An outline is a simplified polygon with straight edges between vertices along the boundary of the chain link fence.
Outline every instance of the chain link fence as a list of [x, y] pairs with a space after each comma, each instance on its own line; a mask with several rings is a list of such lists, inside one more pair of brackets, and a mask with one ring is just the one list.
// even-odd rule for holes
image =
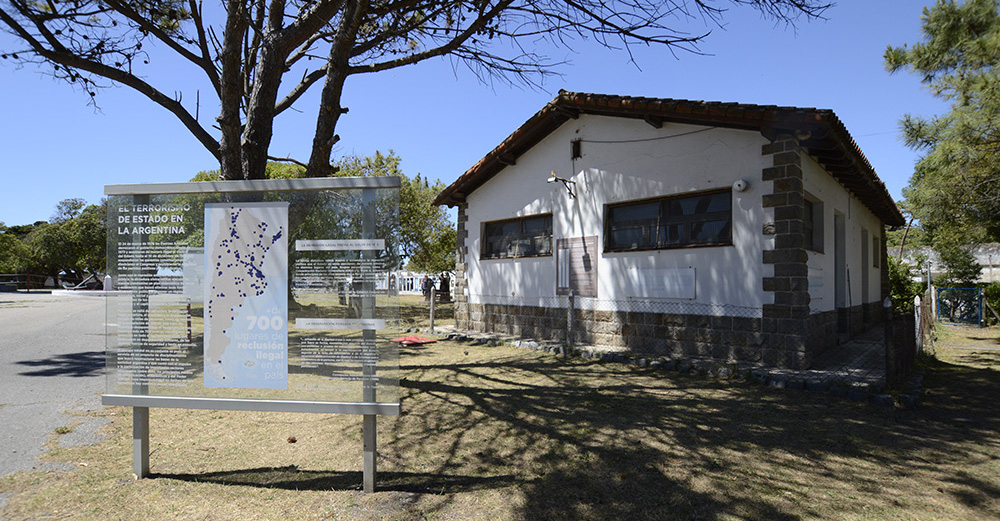
[[944, 288], [936, 288], [938, 305], [938, 320], [948, 323], [982, 325], [982, 310], [983, 306], [982, 289], [977, 287], [962, 288], [954, 287], [946, 287]]
[[837, 314], [833, 312], [809, 314], [809, 310], [777, 306], [764, 318], [764, 306], [749, 306], [649, 298], [603, 299], [589, 297], [493, 295], [471, 294], [455, 311], [456, 324], [459, 328], [524, 338], [631, 351], [650, 355], [696, 357], [732, 361], [744, 361], [782, 367], [806, 368], [815, 355], [837, 342]]
[[590, 297], [572, 296], [520, 296], [498, 295], [471, 295], [467, 301], [471, 304], [482, 304], [500, 306], [520, 306], [565, 309], [571, 307], [578, 310], [665, 314], [678, 315], [698, 315], [724, 317], [762, 318], [762, 308], [715, 303], [706, 303], [668, 299], [633, 297], [625, 299], [602, 299]]

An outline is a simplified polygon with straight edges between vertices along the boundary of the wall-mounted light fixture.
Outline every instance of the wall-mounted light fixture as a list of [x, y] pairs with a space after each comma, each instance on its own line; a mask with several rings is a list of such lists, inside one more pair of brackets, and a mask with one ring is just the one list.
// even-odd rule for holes
[[557, 176], [553, 170], [550, 176], [546, 182], [551, 183], [562, 182], [562, 183], [571, 197], [576, 198], [575, 194], [569, 184], [576, 184], [576, 182], [568, 179]]

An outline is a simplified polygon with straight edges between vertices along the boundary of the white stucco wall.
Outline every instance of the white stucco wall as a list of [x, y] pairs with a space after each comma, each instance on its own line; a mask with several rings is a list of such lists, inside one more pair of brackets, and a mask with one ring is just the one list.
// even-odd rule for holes
[[[881, 300], [881, 279], [880, 268], [873, 267], [872, 256], [880, 254], [877, 249], [873, 251], [872, 238], [877, 238], [880, 246], [882, 237], [882, 222], [855, 197], [825, 172], [823, 168], [810, 157], [803, 155], [803, 183], [806, 193], [822, 203], [822, 220], [823, 232], [822, 251], [808, 251], [810, 274], [810, 307], [813, 312], [829, 311], [839, 307], [856, 306], [863, 303], [877, 302]], [[835, 246], [835, 216], [838, 212], [842, 215], [845, 223], [844, 242], [843, 246], [846, 269], [842, 272], [844, 288], [840, 303], [836, 303]], [[867, 256], [862, 263], [862, 243], [863, 231], [868, 231]], [[867, 270], [867, 292], [863, 286], [864, 274]], [[851, 283], [847, 292], [847, 279]], [[882, 259], [878, 261], [881, 268]]]
[[[650, 269], [689, 268], [695, 269], [695, 298], [684, 301], [754, 307], [774, 301], [772, 295], [762, 290], [762, 278], [774, 272], [772, 266], [762, 264], [762, 250], [771, 247], [773, 240], [762, 233], [765, 216], [760, 197], [771, 188], [761, 181], [761, 169], [771, 161], [761, 155], [761, 146], [767, 142], [758, 132], [674, 124], [666, 124], [659, 130], [639, 120], [584, 115], [563, 125], [499, 174], [468, 196], [468, 275], [470, 302], [478, 302], [481, 296], [539, 297], [556, 295], [556, 257], [480, 260], [482, 222], [546, 213], [553, 213], [553, 248], [558, 238], [598, 236], [598, 298], [619, 300], [644, 293], [644, 276], [656, 276]], [[733, 245], [652, 251], [603, 253], [603, 217], [606, 204], [625, 201], [731, 187], [739, 178], [750, 183], [745, 192], [733, 192]], [[573, 188], [579, 197], [571, 198], [562, 184], [545, 182], [551, 172], [577, 182]], [[571, 141], [582, 138], [582, 158], [571, 160]]]

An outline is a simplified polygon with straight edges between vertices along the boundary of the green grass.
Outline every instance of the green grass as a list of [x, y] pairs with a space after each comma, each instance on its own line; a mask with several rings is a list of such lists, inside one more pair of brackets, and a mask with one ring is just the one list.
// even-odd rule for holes
[[[499, 520], [710, 519], [978, 520], [1000, 518], [1000, 412], [995, 405], [1000, 378], [983, 360], [976, 365], [945, 358], [929, 362], [925, 402], [916, 410], [883, 409], [822, 394], [774, 390], [758, 386], [554, 356], [502, 346], [488, 347], [446, 341], [402, 350], [402, 416], [379, 418], [379, 492], [361, 494], [361, 418], [349, 416], [155, 409], [151, 411], [152, 479], [131, 480], [131, 410], [108, 407], [97, 413], [111, 418], [106, 440], [88, 447], [55, 448], [45, 458], [79, 465], [70, 472], [28, 472], [0, 478], [0, 492], [11, 496], [0, 515], [2, 519], [384, 519]], [[938, 353], [947, 353], [947, 341], [941, 340]]]

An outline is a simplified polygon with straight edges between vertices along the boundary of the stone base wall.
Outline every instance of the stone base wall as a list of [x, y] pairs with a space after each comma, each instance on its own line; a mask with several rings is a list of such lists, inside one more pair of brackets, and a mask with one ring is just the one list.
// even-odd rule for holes
[[838, 320], [838, 315], [837, 311], [827, 311], [813, 314], [809, 316], [809, 321], [807, 337], [807, 343], [810, 347], [810, 353], [813, 358], [829, 349], [835, 348], [837, 344]]
[[[573, 343], [611, 346], [625, 348], [637, 354], [650, 356], [710, 358], [725, 362], [748, 362], [774, 367], [805, 369], [817, 355], [836, 344], [837, 312], [813, 314], [806, 319], [786, 319], [590, 310], [576, 309], [573, 316]], [[460, 329], [562, 343], [567, 342], [567, 308], [464, 303], [464, 313], [456, 313], [456, 326]]]
[[866, 331], [875, 325], [883, 322], [883, 310], [881, 304], [877, 302], [873, 302], [848, 308], [840, 308], [836, 311], [837, 317], [837, 333], [845, 333], [852, 337], [862, 333]]

